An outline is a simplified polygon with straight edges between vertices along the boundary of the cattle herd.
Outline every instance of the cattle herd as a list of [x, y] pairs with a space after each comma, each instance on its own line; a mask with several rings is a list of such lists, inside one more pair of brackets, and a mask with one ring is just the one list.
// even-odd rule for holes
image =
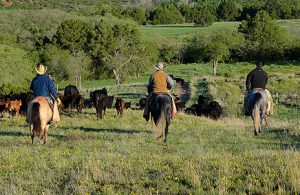
[[[76, 109], [78, 113], [81, 113], [83, 108], [96, 108], [96, 115], [97, 119], [102, 119], [105, 114], [106, 109], [113, 108], [114, 96], [109, 96], [106, 88], [101, 89], [90, 92], [90, 97], [86, 100], [80, 93], [76, 86], [70, 85], [64, 88], [64, 94], [59, 93], [59, 97], [61, 100], [62, 104], [59, 105], [59, 110], [62, 111], [63, 110], [68, 111]], [[219, 119], [222, 115], [222, 108], [218, 102], [214, 101], [209, 101], [209, 98], [205, 97], [201, 95], [198, 98], [198, 104], [194, 104], [186, 109], [185, 102], [181, 101], [180, 97], [179, 97], [174, 94], [174, 99], [176, 107], [178, 111], [197, 116], [205, 116], [215, 120]], [[28, 92], [15, 95], [11, 95], [5, 96], [0, 97], [0, 118], [2, 118], [4, 112], [8, 112], [11, 116], [20, 115], [18, 114], [26, 115], [27, 106], [34, 97], [32, 93]], [[124, 109], [131, 109], [131, 102], [126, 102], [121, 98], [116, 98], [114, 106], [116, 110], [116, 116], [121, 117], [124, 115]], [[144, 109], [147, 101], [146, 97], [142, 97], [136, 105], [140, 111]], [[180, 78], [174, 78], [179, 85], [183, 85], [184, 80]]]

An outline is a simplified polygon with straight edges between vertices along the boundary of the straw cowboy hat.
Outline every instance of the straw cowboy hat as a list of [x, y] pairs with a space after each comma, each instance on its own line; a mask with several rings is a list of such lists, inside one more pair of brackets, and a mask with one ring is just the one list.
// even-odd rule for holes
[[47, 66], [46, 68], [43, 64], [39, 64], [41, 65], [38, 65], [35, 69], [37, 73], [41, 75], [45, 74], [46, 70], [47, 72]]
[[154, 65], [154, 68], [157, 70], [163, 70], [166, 66], [164, 63], [160, 62], [159, 63]]

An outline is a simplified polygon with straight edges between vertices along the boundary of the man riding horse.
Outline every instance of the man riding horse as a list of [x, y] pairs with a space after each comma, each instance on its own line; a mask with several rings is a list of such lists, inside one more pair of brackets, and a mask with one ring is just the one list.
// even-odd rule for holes
[[[46, 99], [50, 106], [53, 112], [52, 122], [56, 122], [60, 121], [60, 118], [58, 110], [57, 105], [61, 104], [61, 100], [59, 98], [53, 82], [51, 78], [49, 76], [45, 75], [46, 70], [47, 72], [47, 67], [43, 66], [45, 65], [40, 64], [35, 68], [37, 73], [36, 77], [32, 80], [30, 89], [33, 91], [35, 97], [42, 97]], [[29, 105], [28, 109], [28, 113], [31, 113], [32, 108]], [[29, 122], [29, 115], [27, 115], [27, 122]]]
[[246, 92], [244, 102], [244, 108], [246, 117], [251, 115], [250, 110], [251, 101], [255, 100], [254, 99], [254, 95], [257, 91], [261, 90], [265, 90], [267, 94], [268, 103], [266, 115], [272, 115], [273, 113], [273, 103], [272, 98], [270, 93], [266, 88], [266, 87], [268, 80], [268, 75], [262, 67], [263, 67], [264, 63], [260, 60], [256, 62], [256, 68], [251, 71], [247, 76], [246, 83]]
[[149, 105], [151, 101], [153, 95], [156, 94], [165, 93], [170, 95], [172, 99], [172, 115], [173, 119], [175, 117], [177, 112], [173, 97], [172, 96], [169, 91], [170, 89], [174, 87], [174, 82], [172, 78], [167, 74], [164, 72], [165, 64], [164, 64], [161, 62], [153, 66], [156, 70], [156, 72], [152, 75], [151, 76], [149, 80], [148, 89], [149, 98], [147, 98], [147, 102], [145, 107], [143, 117], [148, 121], [150, 117], [150, 112]]

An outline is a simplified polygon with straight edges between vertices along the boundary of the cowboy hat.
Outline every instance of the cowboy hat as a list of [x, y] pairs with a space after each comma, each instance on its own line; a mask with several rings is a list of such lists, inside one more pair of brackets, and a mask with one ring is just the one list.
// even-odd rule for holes
[[47, 66], [46, 68], [43, 64], [39, 64], [41, 65], [38, 65], [35, 69], [37, 73], [41, 75], [45, 74], [46, 70], [47, 72]]
[[154, 68], [157, 70], [163, 70], [166, 66], [164, 63], [160, 62], [159, 63], [154, 65]]

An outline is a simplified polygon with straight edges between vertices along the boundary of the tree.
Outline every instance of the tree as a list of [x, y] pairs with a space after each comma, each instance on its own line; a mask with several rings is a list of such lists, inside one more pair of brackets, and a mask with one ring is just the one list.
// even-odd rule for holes
[[234, 32], [227, 31], [223, 31], [225, 32], [219, 32], [213, 33], [210, 37], [206, 46], [206, 54], [210, 61], [212, 61], [213, 73], [216, 76], [218, 63], [221, 61], [227, 60], [229, 57], [231, 53], [230, 51], [231, 49], [243, 46], [243, 39], [242, 35], [233, 31]]
[[194, 22], [196, 26], [207, 26], [211, 25], [214, 21], [214, 16], [211, 12], [208, 6], [199, 4], [198, 4], [192, 9], [193, 17], [193, 22]]
[[70, 52], [69, 50], [61, 49], [54, 45], [50, 45], [43, 49], [40, 53], [40, 60], [47, 65], [48, 70], [47, 71], [48, 74], [52, 76], [56, 82], [60, 82], [60, 81], [69, 79], [70, 77], [67, 71], [67, 68], [69, 64], [70, 58]]
[[188, 48], [187, 46], [187, 51], [192, 59], [196, 62], [205, 61], [212, 62], [213, 73], [215, 76], [217, 72], [218, 62], [228, 60], [231, 54], [231, 50], [240, 48], [244, 46], [244, 40], [243, 35], [234, 31], [218, 31], [220, 32], [215, 32], [211, 34], [202, 33], [194, 37], [194, 38], [187, 42]]
[[232, 0], [223, 0], [219, 5], [217, 9], [217, 14], [218, 18], [223, 20], [226, 21], [233, 21], [238, 15], [238, 8], [236, 2]]
[[239, 27], [239, 31], [243, 33], [247, 42], [246, 43], [247, 47], [248, 55], [251, 58], [271, 59], [275, 58], [283, 52], [286, 40], [285, 32], [281, 29], [276, 21], [273, 21], [266, 11], [259, 11], [255, 17], [248, 17], [248, 19], [242, 22]]
[[144, 63], [140, 59], [143, 55], [144, 49], [141, 43], [140, 34], [136, 27], [136, 26], [128, 24], [116, 24], [112, 26], [102, 21], [97, 24], [88, 36], [88, 44], [87, 50], [92, 57], [95, 68], [99, 70], [103, 70], [103, 67], [111, 71], [118, 84], [122, 84], [124, 82], [125, 78], [133, 74], [138, 75], [144, 71]]
[[81, 20], [70, 19], [63, 22], [61, 24], [58, 28], [56, 33], [53, 37], [54, 41], [53, 42], [57, 44], [59, 46], [64, 49], [68, 49], [72, 52], [77, 52], [80, 50], [84, 49], [84, 47], [86, 43], [86, 39], [87, 35], [91, 28], [90, 25]]
[[12, 93], [24, 92], [29, 90], [30, 82], [34, 75], [33, 70], [34, 72], [34, 66], [32, 61], [27, 57], [27, 53], [22, 49], [2, 44], [0, 44], [0, 70], [1, 68], [0, 75], [0, 94], [5, 95]]
[[184, 21], [184, 19], [178, 9], [172, 4], [168, 4], [166, 5], [162, 5], [160, 6], [150, 14], [149, 20], [152, 21], [153, 24], [170, 24], [183, 23]]
[[81, 88], [81, 80], [87, 78], [89, 74], [89, 69], [90, 63], [91, 65], [90, 59], [84, 52], [80, 51], [77, 52], [73, 52], [71, 56], [69, 61], [69, 65], [67, 67], [67, 72], [70, 78], [74, 80], [75, 80], [76, 86], [79, 86], [80, 90]]
[[122, 15], [129, 17], [130, 17], [134, 20], [140, 24], [145, 24], [146, 22], [146, 13], [144, 9], [142, 8], [135, 8], [131, 9], [127, 9], [121, 13], [123, 14]]

